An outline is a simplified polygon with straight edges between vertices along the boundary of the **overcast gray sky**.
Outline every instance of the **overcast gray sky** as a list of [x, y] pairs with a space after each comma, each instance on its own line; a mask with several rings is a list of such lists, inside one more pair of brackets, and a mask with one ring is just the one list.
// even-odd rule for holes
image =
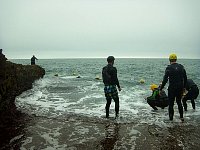
[[117, 57], [167, 57], [171, 53], [175, 53], [182, 58], [200, 58], [200, 0], [0, 0], [0, 47], [8, 58], [29, 58], [34, 54], [39, 58], [58, 58], [91, 57], [106, 57], [109, 55], [113, 55]]

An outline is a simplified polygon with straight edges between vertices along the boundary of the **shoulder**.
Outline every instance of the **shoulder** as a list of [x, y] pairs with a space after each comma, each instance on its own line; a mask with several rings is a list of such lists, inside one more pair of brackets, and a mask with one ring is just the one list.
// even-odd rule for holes
[[115, 73], [117, 71], [116, 67], [112, 67], [112, 69]]
[[179, 66], [179, 67], [184, 69], [184, 66], [182, 64], [178, 64], [177, 62], [177, 66]]
[[167, 72], [171, 70], [172, 66], [170, 65], [168, 65], [165, 70]]
[[166, 68], [167, 69], [169, 69], [173, 66], [170, 65], [169, 64]]

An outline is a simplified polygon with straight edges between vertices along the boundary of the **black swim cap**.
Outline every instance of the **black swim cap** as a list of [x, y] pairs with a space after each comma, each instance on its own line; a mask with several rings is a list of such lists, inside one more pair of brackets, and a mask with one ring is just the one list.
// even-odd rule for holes
[[112, 56], [109, 56], [107, 59], [108, 64], [109, 63], [114, 61], [116, 59]]

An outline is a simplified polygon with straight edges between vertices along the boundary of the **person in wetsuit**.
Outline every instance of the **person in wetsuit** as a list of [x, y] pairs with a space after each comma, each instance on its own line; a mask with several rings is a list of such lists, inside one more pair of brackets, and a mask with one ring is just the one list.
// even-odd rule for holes
[[119, 112], [119, 101], [118, 92], [116, 86], [117, 86], [119, 91], [121, 91], [121, 90], [118, 79], [117, 74], [117, 70], [114, 66], [113, 68], [115, 58], [113, 56], [109, 56], [107, 59], [108, 65], [104, 66], [102, 70], [102, 75], [104, 86], [104, 90], [105, 96], [107, 101], [105, 109], [106, 109], [106, 118], [110, 117], [109, 116], [109, 110], [112, 98], [114, 100], [115, 104], [115, 116], [117, 119]]
[[183, 65], [176, 63], [177, 59], [177, 58], [176, 54], [171, 54], [169, 57], [170, 65], [168, 65], [165, 71], [165, 75], [164, 75], [162, 83], [160, 88], [161, 92], [162, 90], [168, 81], [169, 78], [168, 96], [169, 100], [169, 108], [168, 106], [169, 118], [171, 120], [173, 120], [174, 112], [174, 107], [173, 109], [175, 98], [177, 103], [180, 116], [181, 121], [184, 121], [183, 116], [183, 109], [181, 101], [182, 95], [185, 88], [186, 88], [187, 78], [186, 72]]
[[39, 60], [33, 55], [31, 59], [31, 65], [35, 65], [35, 60]]
[[159, 89], [158, 85], [154, 84], [153, 83], [150, 87], [150, 88], [152, 91], [152, 95], [146, 98], [147, 102], [154, 110], [158, 110], [157, 107], [161, 107], [163, 109], [168, 106], [168, 98], [164, 90], [160, 93], [159, 94]]
[[2, 52], [4, 50], [0, 49], [0, 83], [5, 79], [5, 75], [6, 63], [7, 58], [5, 56]]
[[184, 96], [182, 100], [185, 112], [186, 110], [187, 112], [187, 105], [186, 101], [189, 100], [191, 100], [191, 103], [194, 110], [195, 110], [195, 104], [194, 100], [198, 97], [199, 93], [199, 90], [197, 86], [192, 79], [188, 79], [187, 82], [186, 86], [186, 90], [188, 91], [186, 95]]

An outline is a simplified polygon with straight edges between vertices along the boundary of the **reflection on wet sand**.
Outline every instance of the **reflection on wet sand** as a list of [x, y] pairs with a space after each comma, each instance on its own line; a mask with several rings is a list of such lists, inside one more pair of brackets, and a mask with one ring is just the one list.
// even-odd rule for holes
[[114, 148], [115, 144], [119, 137], [119, 124], [117, 123], [108, 123], [110, 124], [106, 124], [105, 129], [105, 137], [101, 142], [102, 149], [109, 150], [115, 149]]

